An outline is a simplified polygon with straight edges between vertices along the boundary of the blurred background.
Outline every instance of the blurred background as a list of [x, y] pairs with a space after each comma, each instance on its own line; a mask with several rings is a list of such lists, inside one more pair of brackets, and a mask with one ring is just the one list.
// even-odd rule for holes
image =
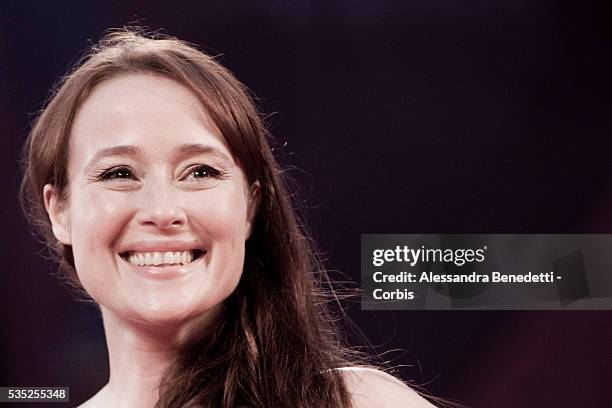
[[[606, 2], [532, 1], [504, 0], [494, 1], [200, 1], [172, 2], [127, 0], [120, 2], [3, 2], [0, 11], [0, 115], [2, 183], [2, 254], [5, 264], [0, 273], [0, 386], [71, 386], [71, 407], [85, 401], [105, 383], [109, 371], [101, 322], [94, 306], [72, 301], [53, 274], [56, 267], [36, 254], [43, 248], [33, 238], [17, 204], [19, 152], [34, 113], [40, 109], [53, 83], [105, 29], [137, 22], [197, 44], [214, 55], [257, 95], [276, 140], [276, 154], [303, 192], [299, 203], [336, 279], [359, 281], [360, 233], [612, 233], [611, 54], [610, 8]], [[347, 312], [386, 360], [399, 367], [402, 377], [423, 385], [432, 395], [458, 400], [471, 407], [608, 407], [612, 398], [612, 311], [435, 312], [431, 311], [363, 312], [354, 301]]]

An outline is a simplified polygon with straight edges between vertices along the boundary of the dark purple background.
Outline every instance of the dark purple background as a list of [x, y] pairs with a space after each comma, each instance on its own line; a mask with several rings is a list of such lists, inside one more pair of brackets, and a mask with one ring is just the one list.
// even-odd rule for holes
[[[280, 162], [303, 170], [290, 172], [303, 188], [309, 220], [331, 267], [359, 280], [360, 233], [612, 233], [612, 154], [610, 150], [611, 14], [604, 2], [500, 1], [312, 1], [168, 2], [144, 1], [66, 3], [21, 1], [4, 2], [0, 14], [0, 113], [2, 165], [3, 266], [1, 286], [0, 386], [70, 385], [73, 403], [80, 403], [106, 382], [107, 370], [103, 332], [94, 307], [70, 301], [51, 274], [55, 268], [33, 253], [39, 249], [17, 208], [18, 153], [33, 113], [40, 108], [50, 86], [75, 61], [77, 54], [105, 29], [136, 20], [202, 46], [213, 53], [259, 96], [276, 135]], [[612, 379], [612, 312], [362, 312], [355, 303], [349, 313], [380, 351], [404, 349], [384, 357], [404, 366], [403, 377], [423, 383], [433, 395], [457, 399], [473, 407], [610, 407]]]

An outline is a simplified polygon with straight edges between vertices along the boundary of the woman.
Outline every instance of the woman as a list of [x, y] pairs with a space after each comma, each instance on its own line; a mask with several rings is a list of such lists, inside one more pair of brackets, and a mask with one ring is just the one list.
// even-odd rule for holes
[[35, 123], [24, 150], [25, 174], [21, 192], [30, 218], [58, 258], [67, 276], [100, 306], [110, 358], [110, 382], [82, 406], [89, 407], [171, 407], [194, 406], [217, 407], [369, 407], [430, 406], [423, 398], [394, 378], [372, 368], [356, 368], [356, 356], [343, 346], [327, 308], [326, 276], [292, 210], [280, 169], [269, 148], [266, 130], [244, 87], [213, 59], [178, 39], [147, 36], [133, 30], [119, 30], [105, 37], [59, 85]]

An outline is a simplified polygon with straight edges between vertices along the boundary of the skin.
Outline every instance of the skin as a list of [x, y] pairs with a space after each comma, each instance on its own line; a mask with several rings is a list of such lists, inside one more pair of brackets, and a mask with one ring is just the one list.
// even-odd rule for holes
[[348, 367], [339, 369], [343, 375], [346, 384], [352, 396], [353, 408], [395, 408], [399, 407], [414, 408], [436, 408], [413, 390], [403, 383], [394, 377], [382, 371], [370, 368]]
[[[109, 354], [111, 376], [107, 384], [82, 407], [151, 407], [155, 405], [161, 376], [182, 346], [197, 339], [195, 332], [204, 337], [217, 318], [221, 320], [220, 306], [236, 287], [242, 273], [246, 240], [249, 236], [259, 193], [258, 182], [249, 185], [243, 172], [232, 156], [225, 141], [191, 92], [172, 80], [150, 74], [125, 74], [99, 84], [78, 111], [70, 136], [68, 171], [68, 197], [61, 201], [53, 185], [45, 185], [43, 193], [54, 234], [59, 241], [73, 248], [76, 270], [82, 285], [101, 308]], [[431, 406], [406, 386], [378, 370], [341, 369], [358, 408], [397, 406], [398, 400], [416, 407]], [[124, 256], [134, 251], [194, 250], [200, 251], [201, 256], [190, 264], [182, 266], [147, 267], [132, 265]]]

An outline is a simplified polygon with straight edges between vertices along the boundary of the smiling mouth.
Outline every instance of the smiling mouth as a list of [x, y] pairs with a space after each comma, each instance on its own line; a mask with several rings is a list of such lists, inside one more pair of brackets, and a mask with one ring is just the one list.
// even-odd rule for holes
[[179, 251], [155, 251], [151, 252], [131, 251], [125, 252], [120, 254], [121, 258], [130, 263], [137, 266], [155, 266], [162, 267], [167, 266], [188, 265], [206, 253], [198, 248], [193, 250]]

